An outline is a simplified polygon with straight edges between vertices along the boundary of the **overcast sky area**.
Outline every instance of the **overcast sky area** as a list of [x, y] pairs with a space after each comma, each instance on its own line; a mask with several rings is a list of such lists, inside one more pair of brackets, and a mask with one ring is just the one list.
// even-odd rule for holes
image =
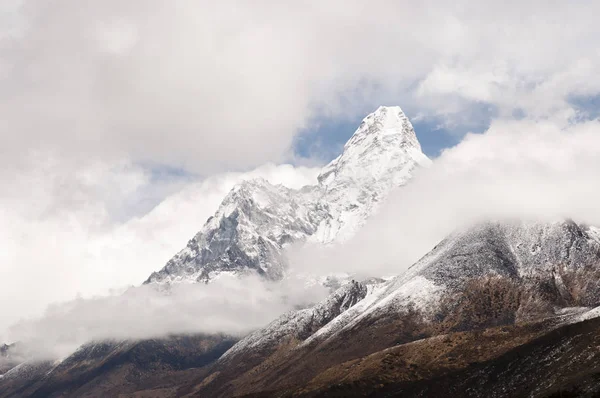
[[[295, 188], [314, 183], [320, 167], [336, 156], [365, 115], [382, 105], [399, 105], [411, 119], [425, 153], [435, 160], [432, 166], [394, 196], [355, 239], [359, 252], [336, 248], [294, 253], [295, 267], [325, 267], [339, 272], [342, 257], [349, 270], [367, 274], [400, 272], [453, 229], [471, 221], [492, 217], [570, 217], [600, 226], [600, 126], [597, 120], [600, 94], [599, 3], [595, 1], [561, 2], [535, 1], [318, 1], [296, 2], [267, 1], [57, 0], [6, 0], [0, 4], [0, 272], [2, 282], [0, 320], [0, 333], [22, 318], [37, 318], [52, 303], [67, 302], [76, 308], [69, 316], [94, 311], [98, 298], [141, 283], [187, 243], [237, 182], [258, 176]], [[232, 314], [249, 313], [247, 296], [264, 289], [251, 305], [274, 301], [282, 292], [249, 284], [244, 291], [230, 285]], [[194, 329], [194, 315], [186, 320], [174, 319], [167, 331]], [[193, 308], [192, 301], [207, 292], [177, 296], [182, 308]], [[267, 318], [288, 308], [278, 303], [261, 315]], [[50, 324], [29, 324], [17, 329], [23, 332]], [[90, 331], [85, 337], [105, 337], [111, 333]], [[107, 298], [109, 309], [119, 305], [119, 299]], [[152, 325], [155, 315], [149, 314], [145, 322]]]

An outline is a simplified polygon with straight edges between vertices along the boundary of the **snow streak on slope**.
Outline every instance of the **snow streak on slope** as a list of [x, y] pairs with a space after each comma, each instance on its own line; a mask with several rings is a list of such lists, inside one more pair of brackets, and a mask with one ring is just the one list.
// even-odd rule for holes
[[317, 185], [297, 190], [272, 185], [265, 180], [246, 181], [233, 189], [224, 200], [214, 217], [210, 218], [197, 235], [189, 241], [187, 246], [170, 260], [163, 269], [152, 274], [145, 283], [207, 282], [223, 273], [241, 274], [254, 271], [270, 280], [279, 280], [285, 276], [287, 265], [283, 250], [289, 244], [307, 240], [324, 244], [346, 241], [361, 227], [393, 189], [408, 183], [416, 167], [429, 165], [430, 161], [422, 152], [411, 123], [399, 107], [381, 107], [365, 118], [345, 147], [342, 154], [323, 169], [319, 176]]

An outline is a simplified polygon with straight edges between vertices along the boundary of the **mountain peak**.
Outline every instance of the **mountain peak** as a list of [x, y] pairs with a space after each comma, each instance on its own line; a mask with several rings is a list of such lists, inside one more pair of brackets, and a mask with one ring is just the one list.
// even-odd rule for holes
[[404, 169], [412, 163], [423, 165], [428, 165], [430, 161], [422, 152], [412, 124], [399, 106], [380, 106], [377, 110], [365, 117], [350, 139], [345, 145], [342, 154], [324, 167], [318, 178], [320, 184], [330, 187], [336, 185], [334, 181], [338, 182], [350, 179], [356, 181], [372, 180], [377, 181], [385, 178], [396, 171]]
[[347, 241], [361, 227], [393, 189], [403, 185], [412, 178], [414, 169], [431, 161], [422, 153], [411, 123], [399, 107], [380, 107], [364, 119], [345, 147], [342, 154], [323, 169], [319, 177], [319, 184], [295, 190], [279, 185], [275, 186], [263, 179], [248, 180], [239, 184], [230, 191], [215, 214], [189, 242], [187, 246], [173, 257], [161, 271], [152, 274], [145, 283], [192, 281], [208, 281], [225, 273], [237, 274], [252, 270], [269, 279], [276, 280], [284, 277], [288, 265], [283, 249], [289, 244], [306, 240], [323, 244]]
[[422, 152], [413, 127], [408, 118], [399, 106], [381, 106], [374, 112], [365, 117], [350, 139], [345, 145], [342, 154], [325, 166], [318, 177], [319, 186], [325, 193], [324, 198], [332, 215], [332, 220], [326, 220], [316, 234], [318, 240], [328, 243], [334, 240], [344, 241], [350, 238], [375, 209], [379, 202], [385, 198], [394, 188], [405, 185], [412, 177], [415, 169], [420, 166], [428, 166], [432, 161]]
[[401, 135], [403, 140], [402, 142], [407, 146], [413, 147], [421, 150], [421, 148], [412, 125], [407, 117], [399, 106], [380, 106], [377, 110], [366, 117], [363, 121], [369, 128], [367, 130], [368, 133], [379, 133], [383, 135]]

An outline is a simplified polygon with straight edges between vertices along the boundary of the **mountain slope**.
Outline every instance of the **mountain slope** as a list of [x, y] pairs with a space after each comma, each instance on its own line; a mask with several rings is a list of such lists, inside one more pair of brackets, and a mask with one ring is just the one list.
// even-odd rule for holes
[[[600, 281], [595, 277], [600, 275], [600, 242], [594, 228], [566, 221], [550, 223], [520, 222], [484, 223], [453, 234], [439, 244], [406, 272], [375, 289], [373, 293], [319, 332], [312, 338], [322, 340], [367, 323], [374, 319], [380, 320], [391, 314], [413, 310], [418, 311], [426, 321], [435, 318], [444, 306], [458, 307], [457, 294], [476, 289], [506, 289], [505, 295], [515, 294], [520, 297], [505, 297], [518, 307], [514, 315], [522, 318], [535, 315], [535, 311], [548, 312], [555, 306], [595, 306], [600, 300]], [[469, 298], [469, 304], [473, 304], [474, 298]]]
[[[413, 397], [441, 396], [482, 397], [591, 397], [600, 395], [600, 317], [579, 323], [563, 325], [544, 334], [534, 333], [528, 336], [529, 330], [505, 327], [501, 334], [464, 333], [460, 336], [463, 341], [445, 352], [441, 343], [436, 349], [438, 367], [433, 369], [431, 363], [417, 365], [419, 355], [409, 355], [405, 352], [388, 352], [377, 354], [360, 364], [350, 363], [344, 365], [344, 369], [354, 368], [350, 371], [355, 373], [358, 366], [362, 375], [349, 377], [341, 384], [329, 385], [308, 395], [315, 396], [367, 396], [390, 397], [400, 396]], [[476, 347], [483, 345], [488, 349], [495, 350], [499, 342], [511, 348], [500, 355], [489, 355]], [[420, 365], [426, 365], [432, 372], [425, 377], [418, 375]], [[416, 342], [414, 349], [432, 350], [422, 342]], [[408, 373], [406, 363], [401, 360], [415, 360], [412, 364], [412, 371]], [[440, 357], [445, 361], [456, 359], [444, 367]], [[482, 361], [472, 361], [479, 356], [488, 357]], [[515, 344], [509, 340], [514, 338], [522, 340]], [[445, 344], [454, 336], [447, 336]], [[459, 363], [462, 358], [471, 361]], [[397, 376], [403, 372], [404, 380]], [[385, 367], [385, 374], [380, 370]]]
[[23, 363], [0, 377], [0, 397], [45, 397], [116, 396], [135, 392], [143, 386], [160, 392], [165, 384], [177, 383], [179, 375], [184, 375], [188, 369], [194, 369], [194, 373], [202, 373], [205, 367], [217, 359], [236, 342], [234, 338], [222, 335], [197, 335], [195, 336], [174, 336], [167, 338], [138, 341], [109, 341], [90, 343], [85, 345], [64, 360], [55, 362], [47, 361]]
[[[285, 394], [312, 383], [318, 389], [338, 383], [345, 373], [338, 369], [343, 364], [384, 350], [428, 340], [432, 350], [442, 350], [435, 337], [448, 334], [460, 340], [486, 329], [495, 336], [489, 343], [498, 345], [504, 333], [492, 331], [499, 328], [515, 335], [509, 342], [501, 343], [504, 348], [493, 355], [498, 355], [541, 335], [570, 320], [569, 313], [575, 307], [592, 307], [600, 305], [600, 246], [595, 229], [568, 221], [551, 223], [531, 223], [527, 222], [485, 223], [451, 235], [405, 273], [387, 282], [370, 286], [362, 299], [308, 336], [295, 334], [287, 325], [294, 316], [287, 315], [240, 341], [216, 364], [213, 371], [216, 376], [201, 391], [212, 396], [225, 396], [242, 393], [275, 392]], [[279, 336], [264, 350], [256, 342], [261, 340], [261, 336]], [[472, 353], [475, 363], [495, 357]]]
[[306, 240], [322, 243], [341, 242], [351, 237], [366, 221], [393, 189], [408, 183], [417, 167], [429, 165], [430, 161], [422, 152], [411, 123], [399, 107], [381, 107], [367, 116], [345, 146], [342, 154], [323, 169], [318, 178], [318, 184], [298, 190], [272, 185], [265, 180], [246, 181], [234, 188], [226, 197], [216, 213], [188, 243], [186, 247], [169, 260], [163, 269], [152, 274], [144, 283], [207, 282], [223, 273], [241, 274], [254, 271], [270, 280], [279, 280], [285, 276], [287, 265], [283, 250], [289, 244]]

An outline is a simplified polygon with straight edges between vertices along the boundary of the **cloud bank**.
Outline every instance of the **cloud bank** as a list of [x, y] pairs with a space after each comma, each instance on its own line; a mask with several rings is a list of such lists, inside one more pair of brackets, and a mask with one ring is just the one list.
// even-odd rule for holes
[[[94, 176], [90, 178], [85, 171], [68, 179], [61, 178], [61, 173], [49, 167], [45, 172], [18, 175], [19, 180], [11, 184], [11, 195], [0, 197], [0, 280], [6, 281], [0, 292], [0, 301], [13, 304], [3, 307], [0, 323], [0, 331], [20, 318], [39, 315], [49, 303], [72, 300], [78, 295], [84, 298], [106, 294], [111, 290], [141, 284], [152, 272], [161, 268], [201, 227], [208, 217], [212, 216], [223, 198], [235, 184], [245, 179], [262, 177], [275, 184], [281, 183], [294, 189], [316, 182], [317, 169], [282, 165], [266, 165], [249, 172], [220, 174], [198, 182], [187, 181], [148, 213], [125, 220], [113, 219], [110, 207], [120, 205], [140, 196], [139, 192], [150, 186], [154, 189], [156, 184], [142, 170], [125, 168], [114, 169], [99, 167]], [[28, 189], [36, 189], [35, 195], [27, 195]]]
[[52, 153], [61, 158], [125, 160], [166, 164], [205, 175], [289, 159], [294, 136], [320, 115], [355, 116], [386, 102], [401, 103], [411, 115], [444, 116], [444, 123], [481, 116], [471, 110], [482, 103], [507, 116], [516, 109], [534, 117], [546, 117], [559, 113], [572, 113], [570, 98], [600, 93], [600, 79], [596, 73], [600, 60], [595, 44], [600, 30], [595, 18], [600, 8], [596, 2], [553, 3], [534, 0], [514, 2], [427, 1], [422, 3], [383, 0], [370, 3], [352, 0], [312, 1], [293, 4], [265, 1], [250, 3], [232, 0], [213, 2], [184, 0], [174, 4], [156, 0], [108, 1], [23, 0], [20, 8], [9, 7], [20, 29], [11, 28], [0, 42], [0, 131], [4, 144], [0, 149], [1, 162], [13, 164], [22, 161], [22, 154], [35, 150]]
[[266, 324], [281, 314], [324, 298], [327, 292], [323, 286], [306, 287], [300, 281], [290, 280], [275, 283], [266, 281], [251, 275], [243, 278], [224, 276], [208, 284], [181, 284], [172, 286], [167, 292], [158, 290], [155, 286], [132, 287], [122, 294], [86, 299], [80, 299], [62, 304], [50, 306], [41, 317], [21, 321], [8, 329], [7, 338], [19, 342], [20, 354], [27, 358], [43, 359], [64, 357], [84, 343], [106, 339], [144, 339], [166, 336], [170, 334], [201, 333], [223, 333], [240, 337]]
[[484, 220], [522, 219], [553, 221], [569, 218], [589, 225], [600, 226], [600, 187], [597, 182], [600, 171], [600, 121], [592, 121], [561, 126], [548, 122], [498, 120], [483, 134], [468, 134], [460, 144], [443, 152], [430, 168], [420, 170], [409, 184], [396, 190], [378, 212], [354, 238], [344, 246], [302, 248], [294, 247], [290, 253], [293, 266], [333, 272], [348, 271], [364, 276], [397, 275], [415, 262], [455, 229], [462, 228]]

